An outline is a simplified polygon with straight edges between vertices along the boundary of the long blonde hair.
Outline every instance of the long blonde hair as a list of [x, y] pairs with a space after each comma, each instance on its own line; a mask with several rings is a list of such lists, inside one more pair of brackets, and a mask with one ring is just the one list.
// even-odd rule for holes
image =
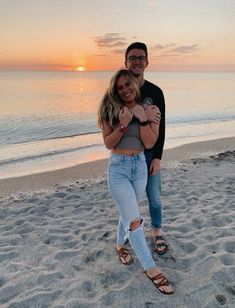
[[135, 89], [137, 94], [136, 99], [137, 103], [140, 103], [140, 89], [138, 80], [129, 70], [125, 69], [121, 69], [115, 73], [112, 77], [110, 83], [110, 84], [103, 97], [99, 106], [98, 111], [98, 127], [103, 128], [104, 122], [108, 122], [112, 128], [113, 128], [118, 121], [119, 115], [119, 113], [121, 109], [124, 105], [124, 103], [120, 97], [117, 90], [117, 83], [118, 79], [122, 76], [126, 77], [130, 83]]

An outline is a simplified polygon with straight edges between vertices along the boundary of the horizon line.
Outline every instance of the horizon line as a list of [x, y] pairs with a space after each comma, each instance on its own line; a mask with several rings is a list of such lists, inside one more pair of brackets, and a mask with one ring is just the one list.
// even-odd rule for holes
[[[67, 70], [49, 69], [29, 69], [5, 68], [0, 68], [0, 73], [1, 71], [8, 72], [6, 71], [25, 72], [53, 72], [60, 73], [58, 72], [65, 73], [73, 73], [80, 74], [89, 73], [110, 72], [114, 72], [119, 69], [113, 70], [109, 69], [105, 70], [84, 70], [82, 71], [72, 70], [65, 69]], [[229, 73], [234, 73], [235, 69], [230, 70], [224, 69], [215, 68], [213, 69], [200, 69], [202, 70], [196, 69], [180, 69], [182, 70], [176, 69], [156, 69], [158, 70], [148, 69], [144, 72], [146, 73], [150, 72], [163, 72], [161, 73], [168, 72], [176, 72], [174, 73], [181, 72], [208, 72], [220, 73], [224, 72]]]

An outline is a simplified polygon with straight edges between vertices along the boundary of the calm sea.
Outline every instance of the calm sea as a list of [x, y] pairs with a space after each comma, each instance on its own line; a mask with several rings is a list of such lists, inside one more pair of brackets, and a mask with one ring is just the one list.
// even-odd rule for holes
[[[76, 164], [108, 157], [109, 152], [104, 148], [101, 136], [96, 124], [97, 107], [112, 75], [112, 72], [27, 72], [1, 71], [0, 76], [0, 178], [4, 178], [72, 166]], [[235, 136], [235, 73], [160, 73], [150, 72], [146, 74], [146, 78], [160, 86], [163, 90], [166, 102], [166, 136], [165, 149], [175, 146], [198, 141]]]

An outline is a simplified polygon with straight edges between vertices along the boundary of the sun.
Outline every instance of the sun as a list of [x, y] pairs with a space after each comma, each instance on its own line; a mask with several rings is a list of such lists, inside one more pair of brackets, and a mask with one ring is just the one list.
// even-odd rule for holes
[[81, 72], [86, 70], [87, 69], [83, 66], [78, 66], [77, 65], [76, 70]]

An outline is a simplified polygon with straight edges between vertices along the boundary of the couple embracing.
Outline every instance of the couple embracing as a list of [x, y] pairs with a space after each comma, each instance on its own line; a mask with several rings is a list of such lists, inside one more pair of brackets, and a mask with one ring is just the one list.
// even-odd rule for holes
[[164, 97], [161, 89], [152, 83], [144, 79], [144, 72], [148, 64], [148, 54], [146, 45], [140, 42], [136, 42], [127, 47], [125, 54], [125, 65], [127, 69], [122, 69], [115, 73], [99, 107], [98, 114], [98, 123], [101, 128], [105, 146], [111, 151], [108, 169], [108, 186], [112, 197], [117, 206], [120, 215], [117, 230], [117, 239], [116, 250], [122, 264], [127, 265], [132, 263], [133, 259], [129, 251], [125, 246], [127, 239], [143, 267], [148, 278], [152, 281], [159, 291], [165, 294], [173, 294], [174, 290], [165, 276], [156, 266], [146, 241], [143, 231], [143, 220], [139, 211], [139, 204], [146, 190], [148, 201], [152, 227], [151, 233], [155, 252], [161, 255], [167, 252], [167, 244], [161, 233], [161, 225], [162, 217], [160, 195], [161, 182], [160, 175], [160, 162], [163, 150], [165, 135], [165, 106]]

